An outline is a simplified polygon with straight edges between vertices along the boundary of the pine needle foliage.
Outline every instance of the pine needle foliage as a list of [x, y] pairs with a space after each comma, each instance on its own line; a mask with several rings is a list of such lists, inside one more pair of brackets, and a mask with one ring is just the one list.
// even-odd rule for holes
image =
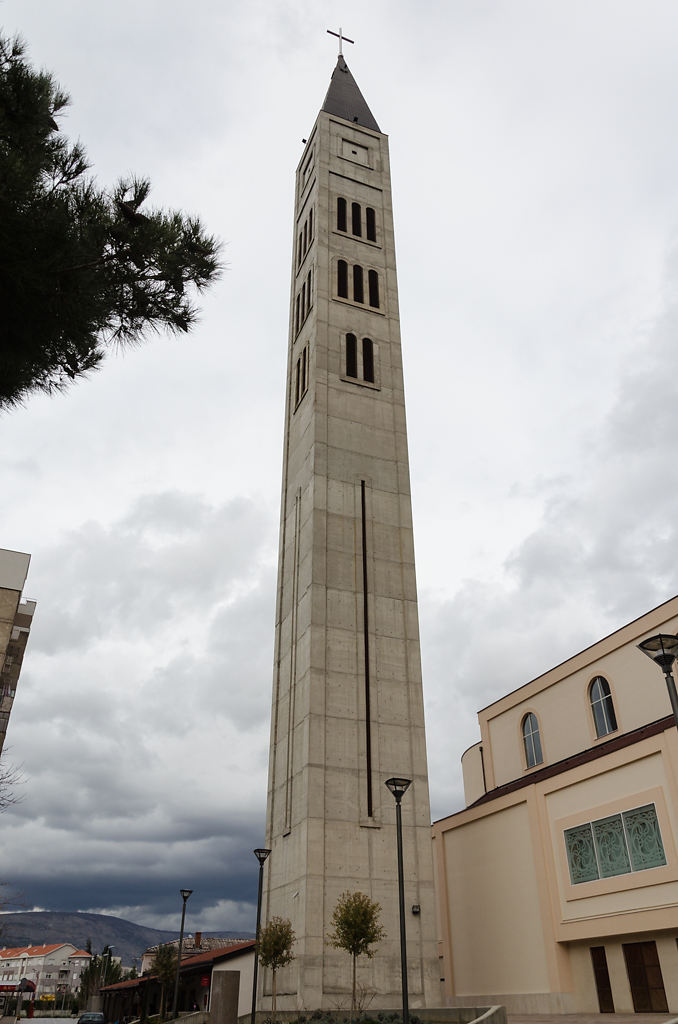
[[190, 294], [202, 291], [220, 275], [219, 242], [205, 231], [198, 219], [176, 211], [147, 209], [151, 182], [141, 177], [122, 178], [111, 190], [101, 189], [90, 175], [86, 152], [80, 143], [71, 144], [60, 132], [58, 120], [70, 100], [48, 72], [34, 70], [26, 60], [23, 40], [0, 36], [0, 323], [0, 410], [21, 404], [34, 391], [58, 392], [99, 366], [109, 345], [138, 345], [148, 334], [164, 330], [184, 334], [196, 323], [197, 311]]
[[344, 950], [352, 956], [352, 992], [351, 1013], [354, 1014], [356, 1009], [356, 969], [358, 957], [362, 955], [372, 958], [374, 954], [372, 947], [384, 938], [386, 933], [380, 922], [381, 904], [372, 900], [365, 893], [345, 891], [339, 898], [333, 912], [331, 922], [334, 930], [328, 937], [328, 941], [331, 946]]
[[272, 1012], [276, 1012], [276, 993], [277, 973], [279, 969], [289, 964], [295, 957], [291, 950], [296, 938], [290, 919], [284, 919], [275, 915], [259, 932], [257, 940], [257, 954], [262, 967], [272, 969]]

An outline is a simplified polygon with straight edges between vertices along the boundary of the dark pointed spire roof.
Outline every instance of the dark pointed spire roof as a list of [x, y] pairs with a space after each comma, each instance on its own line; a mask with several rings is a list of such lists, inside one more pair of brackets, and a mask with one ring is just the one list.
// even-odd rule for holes
[[380, 132], [379, 127], [359, 89], [342, 55], [340, 54], [321, 110], [376, 131]]

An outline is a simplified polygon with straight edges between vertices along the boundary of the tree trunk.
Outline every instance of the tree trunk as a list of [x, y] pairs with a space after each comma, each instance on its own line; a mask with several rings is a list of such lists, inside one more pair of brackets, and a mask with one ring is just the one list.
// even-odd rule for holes
[[272, 1012], [275, 1016], [276, 1008], [276, 979], [277, 971], [273, 969], [272, 984]]
[[352, 993], [351, 1016], [351, 1021], [353, 1021], [356, 1008], [356, 969], [357, 957], [354, 953], [353, 957], [352, 972]]

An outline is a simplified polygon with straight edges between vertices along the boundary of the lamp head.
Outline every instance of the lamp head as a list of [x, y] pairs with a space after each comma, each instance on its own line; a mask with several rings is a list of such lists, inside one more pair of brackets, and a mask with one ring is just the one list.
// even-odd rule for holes
[[678, 637], [673, 635], [665, 634], [658, 634], [643, 641], [637, 645], [639, 649], [654, 661], [661, 669], [666, 674], [670, 673], [673, 663], [678, 655]]
[[386, 780], [385, 784], [394, 797], [397, 803], [400, 803], [404, 794], [411, 784], [411, 780], [406, 778], [394, 777]]
[[262, 866], [270, 854], [272, 850], [262, 848], [258, 848], [253, 851], [258, 860], [260, 865]]
[[190, 896], [192, 894], [193, 890], [187, 889], [183, 889], [179, 891], [181, 896], [184, 901], [185, 902], [186, 902]]

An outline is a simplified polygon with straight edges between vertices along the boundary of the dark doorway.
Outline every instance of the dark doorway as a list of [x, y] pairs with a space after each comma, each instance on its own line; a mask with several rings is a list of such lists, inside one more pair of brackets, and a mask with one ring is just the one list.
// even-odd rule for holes
[[599, 1005], [599, 1009], [601, 1013], [614, 1013], [615, 1011], [608, 969], [605, 948], [604, 946], [590, 947], [591, 957], [593, 968]]
[[654, 941], [622, 944], [635, 1012], [669, 1012], [656, 945]]

